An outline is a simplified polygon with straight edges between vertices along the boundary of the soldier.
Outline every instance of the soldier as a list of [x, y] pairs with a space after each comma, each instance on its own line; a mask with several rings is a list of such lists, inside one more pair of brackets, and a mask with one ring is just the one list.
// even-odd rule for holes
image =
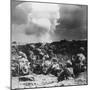
[[57, 75], [58, 77], [58, 81], [66, 80], [72, 78], [74, 78], [73, 67], [72, 66], [72, 62], [69, 60], [65, 61], [67, 62], [59, 62], [60, 68], [60, 69]]
[[28, 61], [26, 56], [23, 52], [19, 51], [19, 71], [20, 75], [24, 75], [29, 74], [30, 62]]
[[79, 74], [80, 73], [83, 71], [85, 71], [86, 67], [84, 63], [85, 60], [86, 62], [86, 60], [85, 56], [81, 53], [79, 54], [75, 54], [77, 55], [72, 56], [72, 65], [74, 72], [75, 77], [77, 77]]
[[42, 67], [43, 74], [47, 74], [50, 73], [51, 66], [52, 64], [50, 60], [47, 60], [43, 62]]
[[70, 79], [68, 78], [72, 77], [72, 75], [68, 68], [65, 66], [64, 67], [63, 66], [58, 74], [58, 83], [60, 81]]
[[57, 58], [53, 58], [52, 61], [51, 74], [55, 75], [56, 77], [57, 75], [57, 74], [60, 70], [60, 66], [57, 60]]
[[27, 57], [25, 53], [21, 51], [19, 51], [18, 55], [27, 59]]
[[81, 71], [82, 72], [86, 70], [86, 64], [85, 66], [86, 60], [86, 58], [84, 54], [80, 53], [78, 54], [77, 54], [79, 61], [80, 59], [80, 64], [79, 62]]

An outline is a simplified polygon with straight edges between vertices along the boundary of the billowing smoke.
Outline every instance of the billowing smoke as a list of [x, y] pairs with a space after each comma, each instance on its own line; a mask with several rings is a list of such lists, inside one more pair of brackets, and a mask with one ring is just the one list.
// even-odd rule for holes
[[[12, 2], [11, 11], [12, 9], [11, 13], [12, 29], [12, 40], [15, 41], [22, 43], [25, 42], [25, 43], [29, 42], [33, 43], [40, 42], [46, 42], [59, 41], [64, 39], [71, 40], [77, 40], [86, 39], [87, 37], [87, 8], [89, 8], [85, 5], [78, 5], [60, 4], [43, 3], [27, 2], [17, 2], [14, 0]], [[57, 22], [58, 19], [58, 24]]]
[[50, 34], [54, 33], [55, 28], [58, 23], [57, 24], [57, 20], [60, 18], [59, 11], [60, 7], [56, 4], [52, 4], [42, 3], [31, 3], [30, 7], [31, 5], [31, 11], [28, 15], [28, 28], [25, 30], [26, 34], [32, 34], [30, 33], [35, 34], [35, 32], [38, 38], [39, 36], [39, 41], [42, 42], [52, 42], [52, 35]]
[[12, 22], [13, 26], [12, 24], [13, 28], [12, 31], [14, 35], [13, 36], [12, 38], [15, 40], [21, 42], [19, 41], [26, 42], [35, 42], [33, 41], [38, 42], [52, 42], [54, 37], [54, 32], [55, 28], [58, 23], [57, 22], [58, 19], [60, 19], [60, 5], [56, 4], [44, 3], [26, 2], [24, 2], [16, 4], [14, 3], [16, 2], [12, 2], [15, 4], [12, 8], [12, 20], [13, 24]]

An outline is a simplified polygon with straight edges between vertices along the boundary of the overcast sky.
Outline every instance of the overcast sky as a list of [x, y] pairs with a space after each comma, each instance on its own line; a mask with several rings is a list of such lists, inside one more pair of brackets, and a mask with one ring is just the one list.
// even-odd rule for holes
[[12, 0], [11, 9], [11, 18], [12, 36], [12, 41], [23, 42], [34, 42], [32, 43], [41, 42], [48, 42], [57, 41], [65, 39], [70, 40], [77, 40], [86, 39], [87, 37], [87, 6], [83, 5], [85, 6], [78, 5], [60, 4], [43, 3], [25, 2], [15, 2], [15, 0]]

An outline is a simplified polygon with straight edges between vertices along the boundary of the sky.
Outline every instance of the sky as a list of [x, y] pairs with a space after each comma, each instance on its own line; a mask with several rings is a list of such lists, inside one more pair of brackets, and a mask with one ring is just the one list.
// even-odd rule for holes
[[27, 43], [48, 42], [59, 41], [64, 39], [69, 40], [80, 40], [87, 39], [87, 18], [87, 6], [83, 5], [78, 5], [60, 4], [43, 3], [27, 2], [23, 2], [12, 0], [11, 7], [11, 21], [12, 41], [14, 41], [22, 43]]

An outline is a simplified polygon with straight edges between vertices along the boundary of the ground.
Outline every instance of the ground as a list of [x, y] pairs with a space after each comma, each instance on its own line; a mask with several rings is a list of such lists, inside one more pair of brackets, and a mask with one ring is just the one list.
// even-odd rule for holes
[[[41, 75], [43, 74], [39, 75], [34, 74], [22, 76], [16, 77], [12, 77], [12, 89], [19, 88], [31, 88], [44, 87], [48, 87], [63, 86], [78, 85], [86, 85], [87, 83], [87, 74], [88, 73], [84, 72], [82, 73], [76, 78], [75, 79], [71, 78], [68, 80], [64, 80], [60, 82], [57, 81], [57, 77], [54, 76], [50, 74], [48, 75]], [[28, 79], [26, 81], [20, 80], [19, 82], [19, 78], [24, 78], [23, 77]]]

